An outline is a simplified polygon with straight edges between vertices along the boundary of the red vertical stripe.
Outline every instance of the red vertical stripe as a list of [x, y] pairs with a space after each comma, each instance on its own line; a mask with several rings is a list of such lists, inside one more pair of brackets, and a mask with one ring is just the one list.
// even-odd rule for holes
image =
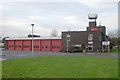
[[50, 51], [52, 51], [52, 38], [50, 41]]
[[39, 51], [41, 51], [41, 40], [39, 40]]
[[42, 40], [40, 40], [40, 52], [42, 49]]
[[21, 45], [23, 51], [23, 40], [21, 40], [22, 42], [22, 47]]
[[16, 46], [15, 45], [15, 40], [13, 40], [14, 42], [14, 51]]
[[32, 40], [30, 40], [30, 44], [31, 42], [30, 47], [31, 52], [32, 50]]

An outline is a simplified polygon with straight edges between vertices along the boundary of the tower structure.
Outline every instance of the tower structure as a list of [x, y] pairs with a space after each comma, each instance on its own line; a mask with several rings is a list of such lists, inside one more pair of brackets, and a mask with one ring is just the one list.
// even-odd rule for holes
[[89, 27], [96, 27], [97, 25], [96, 20], [97, 18], [97, 14], [88, 14], [89, 23]]

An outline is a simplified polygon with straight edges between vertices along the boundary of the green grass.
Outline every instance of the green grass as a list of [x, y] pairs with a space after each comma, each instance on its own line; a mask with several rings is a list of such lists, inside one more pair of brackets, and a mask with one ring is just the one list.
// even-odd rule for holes
[[24, 58], [15, 59], [11, 60], [7, 60], [3, 61], [2, 65], [3, 67], [3, 78], [117, 78], [118, 76], [118, 59], [116, 58], [106, 58], [88, 57], [76, 57], [54, 56], [48, 57], [42, 56], [42, 57]]
[[113, 53], [120, 54], [120, 49], [116, 48], [114, 49], [112, 49], [110, 53]]
[[2, 77], [2, 61], [0, 61], [0, 80]]

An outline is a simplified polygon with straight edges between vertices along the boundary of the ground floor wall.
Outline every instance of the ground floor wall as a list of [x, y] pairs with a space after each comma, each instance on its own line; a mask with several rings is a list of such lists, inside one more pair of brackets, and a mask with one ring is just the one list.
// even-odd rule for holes
[[[45, 39], [41, 40], [34, 40], [33, 44], [35, 45], [33, 47], [35, 51], [51, 51], [56, 52], [60, 51], [62, 46], [61, 43], [61, 39]], [[6, 49], [9, 50], [21, 50], [28, 51], [32, 50], [32, 40], [6, 40]]]
[[[82, 31], [75, 31], [77, 32], [73, 31], [71, 32], [62, 32], [62, 51], [67, 52], [65, 51], [74, 52], [80, 51], [83, 52], [101, 52], [102, 50], [102, 43], [101, 40], [102, 42], [100, 35], [100, 33], [98, 32], [89, 32], [85, 31], [81, 32]], [[69, 39], [70, 39], [68, 42], [67, 38], [68, 40], [67, 35], [71, 36], [70, 37]]]

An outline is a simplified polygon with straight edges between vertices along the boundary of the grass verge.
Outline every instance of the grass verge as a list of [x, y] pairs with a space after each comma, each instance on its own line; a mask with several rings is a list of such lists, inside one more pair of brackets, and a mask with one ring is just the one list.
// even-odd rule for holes
[[54, 56], [48, 57], [42, 56], [42, 57], [24, 58], [14, 59], [8, 60], [4, 60], [2, 64], [3, 69], [3, 78], [117, 78], [118, 76], [118, 59], [116, 58], [106, 58], [88, 57], [76, 57], [58, 56]]
[[110, 53], [119, 54], [120, 54], [120, 48], [114, 48], [116, 49], [111, 49]]

